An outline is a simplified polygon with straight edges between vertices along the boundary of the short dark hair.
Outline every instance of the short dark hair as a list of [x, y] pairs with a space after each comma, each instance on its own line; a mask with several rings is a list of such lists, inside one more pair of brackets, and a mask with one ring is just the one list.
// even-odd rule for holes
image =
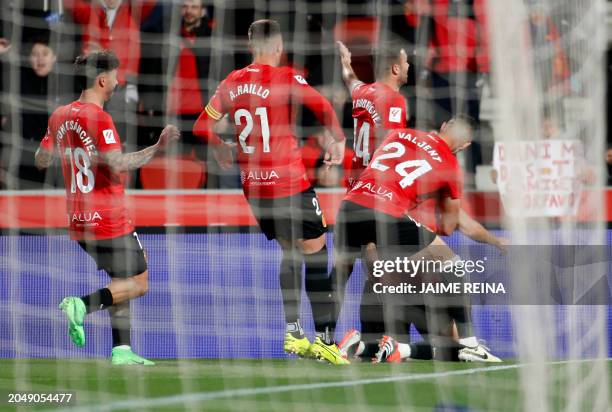
[[26, 43], [27, 45], [26, 49], [30, 54], [35, 44], [41, 44], [51, 48], [50, 41], [50, 33], [48, 32], [42, 32], [35, 35], [28, 39]]
[[95, 79], [102, 73], [109, 72], [118, 68], [120, 64], [118, 59], [114, 52], [110, 50], [103, 50], [90, 53], [86, 55], [81, 55], [76, 58], [74, 64], [74, 69], [79, 90], [84, 90], [90, 87]]
[[269, 19], [262, 19], [253, 22], [250, 26], [248, 30], [248, 38], [250, 43], [255, 44], [260, 44], [265, 42], [273, 37], [281, 34], [280, 26], [277, 21]]
[[374, 65], [376, 78], [385, 75], [391, 68], [395, 64], [399, 64], [401, 60], [401, 52], [403, 49], [405, 53], [407, 53], [404, 48], [397, 44], [391, 44], [387, 45], [382, 45], [377, 47], [373, 54], [374, 56]]

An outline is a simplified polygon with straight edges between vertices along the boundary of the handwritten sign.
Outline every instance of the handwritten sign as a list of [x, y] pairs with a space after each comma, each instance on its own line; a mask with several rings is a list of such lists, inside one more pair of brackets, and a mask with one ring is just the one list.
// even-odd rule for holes
[[535, 217], [549, 217], [576, 216], [581, 189], [580, 172], [580, 164], [582, 157], [582, 145], [580, 141], [574, 140], [542, 140], [537, 141], [499, 142], [495, 144], [494, 151], [493, 166], [497, 173], [497, 183], [504, 208], [510, 216]]

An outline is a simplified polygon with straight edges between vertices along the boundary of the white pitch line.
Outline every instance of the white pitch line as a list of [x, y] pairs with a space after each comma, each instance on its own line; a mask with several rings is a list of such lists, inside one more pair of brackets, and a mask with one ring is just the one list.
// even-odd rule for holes
[[[358, 386], [370, 384], [386, 383], [404, 381], [414, 381], [457, 376], [486, 372], [516, 369], [535, 364], [524, 364], [502, 365], [461, 370], [420, 374], [406, 374], [377, 378], [342, 381], [336, 381], [306, 384], [296, 384], [255, 388], [233, 389], [211, 392], [204, 392], [143, 399], [134, 399], [115, 402], [100, 406], [94, 405], [89, 405], [81, 407], [56, 410], [59, 411], [83, 412], [96, 411], [115, 411], [113, 410], [169, 406], [180, 403], [191, 403], [208, 401], [223, 398], [229, 398], [262, 395], [296, 391]], [[546, 362], [545, 365], [551, 365], [588, 362], [599, 360], [611, 361], [612, 357], [608, 359], [584, 359]]]

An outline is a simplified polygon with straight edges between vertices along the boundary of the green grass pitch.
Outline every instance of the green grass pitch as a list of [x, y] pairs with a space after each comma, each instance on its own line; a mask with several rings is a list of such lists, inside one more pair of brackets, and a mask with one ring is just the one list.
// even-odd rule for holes
[[[17, 408], [7, 403], [7, 393], [14, 391], [46, 392], [53, 391], [73, 391], [77, 401], [65, 410], [160, 411], [321, 411], [335, 410], [420, 411], [442, 410], [449, 411], [494, 411], [523, 410], [522, 389], [519, 376], [530, 373], [531, 366], [506, 362], [502, 364], [474, 364], [419, 361], [390, 365], [354, 364], [344, 367], [336, 367], [307, 360], [161, 360], [153, 367], [136, 367], [114, 366], [104, 359], [24, 359], [14, 360], [2, 359], [0, 363], [0, 392], [5, 399], [0, 400], [0, 411], [20, 410], [61, 409], [58, 405], [30, 405]], [[548, 393], [553, 410], [559, 410], [565, 403], [568, 388], [567, 363], [549, 363], [545, 366], [548, 377]], [[573, 373], [588, 375], [594, 364], [590, 361], [583, 361], [571, 368]], [[598, 361], [607, 363], [608, 376], [612, 369], [611, 361]]]

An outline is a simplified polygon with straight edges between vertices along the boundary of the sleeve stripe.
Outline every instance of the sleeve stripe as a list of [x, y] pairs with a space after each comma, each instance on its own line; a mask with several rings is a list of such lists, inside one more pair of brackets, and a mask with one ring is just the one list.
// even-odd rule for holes
[[206, 106], [205, 110], [209, 116], [216, 120], [217, 120], [221, 119], [222, 115], [217, 111], [216, 111], [210, 104]]

